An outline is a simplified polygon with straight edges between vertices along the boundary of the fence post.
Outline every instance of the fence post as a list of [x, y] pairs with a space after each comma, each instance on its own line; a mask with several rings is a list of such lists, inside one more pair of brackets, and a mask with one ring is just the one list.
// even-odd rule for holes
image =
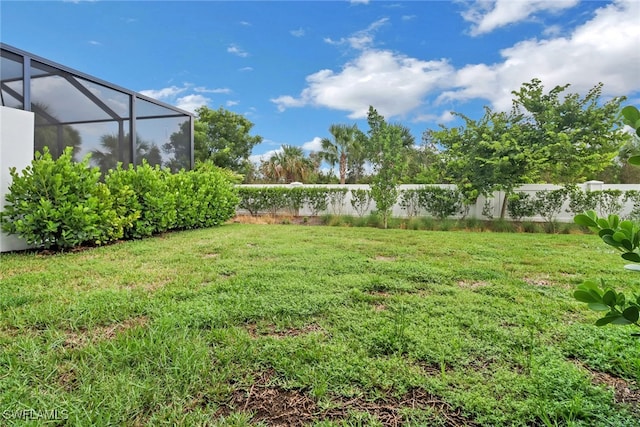
[[602, 190], [602, 185], [603, 187], [604, 182], [596, 180], [592, 180], [584, 183], [585, 189], [587, 192], [600, 191]]

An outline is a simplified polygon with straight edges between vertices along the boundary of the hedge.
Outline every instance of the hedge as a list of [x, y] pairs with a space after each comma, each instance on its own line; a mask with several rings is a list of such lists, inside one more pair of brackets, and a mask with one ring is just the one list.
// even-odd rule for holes
[[194, 170], [175, 173], [144, 163], [136, 167], [132, 165], [125, 169], [120, 166], [106, 174], [102, 183], [100, 169], [89, 166], [90, 156], [85, 157], [81, 162], [74, 162], [71, 148], [67, 150], [55, 161], [46, 147], [41, 155], [38, 151], [31, 165], [20, 173], [11, 168], [12, 181], [6, 200], [7, 204], [0, 216], [0, 226], [8, 233], [17, 235], [35, 247], [66, 249], [82, 245], [101, 245], [120, 238], [131, 239], [141, 238], [165, 231], [215, 226], [233, 217], [238, 200], [237, 193], [227, 173], [211, 165], [203, 164]]

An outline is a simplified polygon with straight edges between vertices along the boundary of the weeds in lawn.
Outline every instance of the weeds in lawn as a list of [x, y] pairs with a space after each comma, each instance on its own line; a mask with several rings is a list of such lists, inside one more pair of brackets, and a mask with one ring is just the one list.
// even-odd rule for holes
[[[618, 257], [590, 236], [425, 231], [347, 227], [298, 227], [291, 225], [230, 224], [217, 229], [182, 232], [80, 252], [54, 255], [31, 253], [1, 255], [0, 261], [0, 407], [10, 411], [23, 408], [67, 410], [66, 425], [300, 425], [304, 422], [313, 425], [543, 425], [637, 425], [640, 375], [640, 342], [618, 328], [604, 330], [590, 324], [598, 317], [567, 293], [584, 277], [604, 273], [617, 287], [638, 286], [618, 266]], [[568, 256], [580, 246], [582, 257]], [[602, 382], [603, 374], [619, 379]]]

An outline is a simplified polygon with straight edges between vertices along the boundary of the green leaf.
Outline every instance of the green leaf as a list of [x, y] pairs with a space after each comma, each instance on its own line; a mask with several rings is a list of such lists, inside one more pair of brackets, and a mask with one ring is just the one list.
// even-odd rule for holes
[[599, 303], [603, 300], [602, 299], [599, 295], [594, 295], [593, 291], [589, 291], [578, 289], [573, 294], [575, 299], [581, 302], [588, 303]]
[[617, 317], [609, 323], [616, 325], [626, 325], [634, 323], [632, 322], [631, 322], [622, 315], [617, 315]]
[[[640, 155], [636, 155], [631, 157], [628, 159], [629, 164], [640, 166]], [[640, 128], [638, 128], [638, 132], [640, 132]], [[639, 135], [640, 137], [640, 134]]]
[[585, 214], [579, 214], [574, 217], [574, 222], [579, 225], [589, 227], [597, 227], [598, 225], [596, 221], [587, 215]]
[[[611, 228], [609, 222], [604, 218], [598, 218], [597, 221], [599, 227], [603, 229], [609, 229]], [[613, 230], [612, 231], [613, 233]]]
[[640, 263], [640, 254], [633, 252], [628, 252], [621, 255], [624, 260], [625, 258], [625, 260], [637, 263]]
[[599, 302], [588, 303], [588, 308], [595, 311], [608, 311], [612, 308], [610, 306]]
[[616, 300], [617, 300], [616, 296], [616, 292], [612, 290], [607, 290], [609, 291], [605, 292], [602, 298], [603, 301], [607, 306], [612, 307], [616, 305]]
[[629, 124], [630, 123], [636, 123], [639, 119], [640, 121], [640, 112], [637, 107], [633, 106], [624, 106], [626, 107], [622, 108], [621, 113], [624, 118], [625, 123]]
[[608, 228], [604, 228], [599, 231], [598, 235], [602, 238], [605, 236], [610, 235], [608, 236], [613, 235], [614, 231], [614, 230]]
[[604, 317], [600, 319], [598, 319], [595, 323], [596, 326], [603, 326], [613, 322], [619, 318], [621, 317], [621, 314], [609, 313]]
[[634, 306], [630, 306], [623, 311], [622, 316], [631, 323], [635, 323], [639, 320], [640, 316], [640, 312], [638, 308]]
[[618, 231], [612, 235], [613, 240], [614, 240], [617, 242], [622, 243], [623, 240], [627, 238], [626, 234], [624, 232]]
[[607, 244], [614, 247], [618, 247], [622, 246], [619, 242], [614, 239], [612, 235], [604, 235], [603, 237], [602, 235], [602, 240]]

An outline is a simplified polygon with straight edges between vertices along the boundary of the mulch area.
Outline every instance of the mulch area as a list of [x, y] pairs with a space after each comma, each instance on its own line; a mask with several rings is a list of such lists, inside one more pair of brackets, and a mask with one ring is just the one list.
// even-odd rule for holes
[[459, 409], [453, 409], [450, 404], [420, 389], [412, 389], [399, 398], [391, 397], [371, 401], [361, 397], [349, 398], [339, 397], [331, 400], [331, 408], [321, 409], [312, 398], [302, 391], [295, 389], [288, 390], [271, 384], [272, 372], [266, 372], [258, 376], [251, 387], [238, 389], [234, 392], [228, 402], [224, 403], [216, 413], [216, 417], [227, 416], [234, 412], [248, 412], [252, 414], [251, 422], [263, 422], [272, 427], [303, 426], [320, 421], [336, 421], [347, 420], [353, 412], [368, 413], [385, 426], [394, 427], [403, 425], [408, 421], [402, 414], [403, 410], [429, 410], [444, 426], [476, 426], [477, 424], [465, 417]]

